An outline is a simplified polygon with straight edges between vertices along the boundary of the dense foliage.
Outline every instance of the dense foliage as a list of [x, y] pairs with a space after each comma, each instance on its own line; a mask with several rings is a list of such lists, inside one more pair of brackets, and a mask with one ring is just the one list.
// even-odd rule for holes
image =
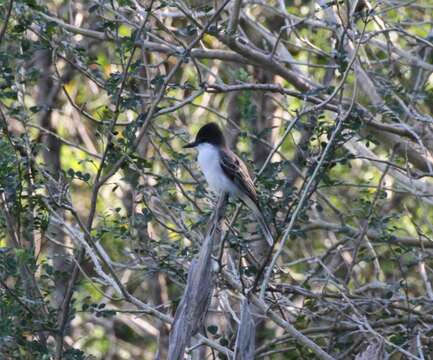
[[251, 212], [235, 199], [228, 200], [209, 264], [212, 300], [193, 321], [200, 325], [185, 350], [194, 359], [238, 357], [242, 337], [254, 328], [256, 342], [245, 345], [246, 358], [283, 359], [426, 359], [433, 356], [432, 332], [433, 214], [433, 1], [412, 1], [196, 0], [158, 0], [76, 1], [2, 0], [0, 4], [0, 354], [7, 359], [167, 359], [170, 327], [186, 286], [190, 265], [199, 255], [218, 199], [208, 190], [192, 151], [181, 148], [207, 122], [214, 121], [223, 127], [230, 146], [250, 166], [263, 209], [275, 234], [276, 244], [269, 250]]

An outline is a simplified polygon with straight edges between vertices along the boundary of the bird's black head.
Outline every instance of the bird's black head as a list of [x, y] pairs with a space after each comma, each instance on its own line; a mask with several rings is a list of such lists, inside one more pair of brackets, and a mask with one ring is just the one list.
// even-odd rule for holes
[[225, 146], [225, 141], [224, 136], [218, 125], [215, 123], [209, 123], [201, 127], [196, 136], [195, 141], [184, 146], [184, 148], [191, 148], [195, 147], [200, 144], [205, 143], [209, 143], [218, 146]]

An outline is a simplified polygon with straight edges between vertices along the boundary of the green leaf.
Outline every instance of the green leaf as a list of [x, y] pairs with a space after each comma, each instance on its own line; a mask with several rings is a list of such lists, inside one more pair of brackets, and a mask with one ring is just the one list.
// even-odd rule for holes
[[207, 329], [212, 335], [216, 335], [218, 332], [218, 326], [214, 325], [211, 325], [207, 327]]

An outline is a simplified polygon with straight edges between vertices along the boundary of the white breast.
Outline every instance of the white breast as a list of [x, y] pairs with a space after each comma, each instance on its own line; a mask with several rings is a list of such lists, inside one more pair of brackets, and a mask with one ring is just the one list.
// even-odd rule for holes
[[202, 143], [197, 146], [198, 152], [198, 162], [203, 173], [208, 183], [210, 188], [215, 192], [219, 193], [224, 191], [229, 193], [233, 196], [237, 191], [236, 186], [227, 178], [222, 169], [220, 163], [220, 157], [219, 153], [218, 148], [213, 145], [206, 143]]

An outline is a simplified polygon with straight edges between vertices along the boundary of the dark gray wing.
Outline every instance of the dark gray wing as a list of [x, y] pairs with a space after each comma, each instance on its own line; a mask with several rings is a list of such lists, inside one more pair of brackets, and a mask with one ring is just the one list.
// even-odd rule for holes
[[274, 242], [272, 233], [262, 212], [259, 205], [255, 188], [246, 166], [239, 157], [228, 149], [220, 149], [221, 161], [221, 167], [226, 176], [233, 181], [240, 190], [239, 198], [249, 207], [256, 217], [262, 229], [269, 246], [272, 246]]
[[227, 177], [233, 181], [239, 189], [251, 198], [255, 202], [257, 201], [257, 197], [256, 192], [253, 181], [250, 176], [247, 168], [243, 161], [234, 153], [227, 149], [220, 150], [221, 160], [221, 167]]

